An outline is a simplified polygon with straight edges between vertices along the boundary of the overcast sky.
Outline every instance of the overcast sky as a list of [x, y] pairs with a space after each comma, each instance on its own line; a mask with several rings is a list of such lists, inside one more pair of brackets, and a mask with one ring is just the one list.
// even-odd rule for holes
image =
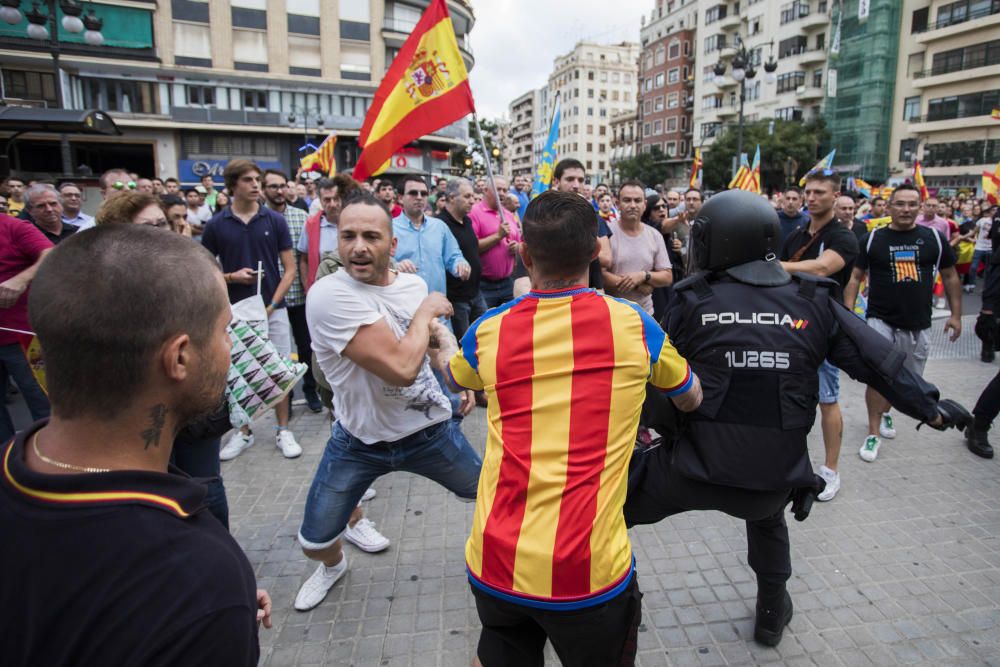
[[586, 0], [472, 0], [476, 20], [470, 37], [476, 64], [470, 74], [477, 111], [482, 119], [493, 119], [507, 112], [509, 102], [522, 93], [545, 84], [552, 69], [554, 58], [571, 51], [576, 42], [582, 40], [604, 43], [639, 40], [640, 17], [651, 12], [655, 6], [655, 0], [611, 0], [591, 3]]

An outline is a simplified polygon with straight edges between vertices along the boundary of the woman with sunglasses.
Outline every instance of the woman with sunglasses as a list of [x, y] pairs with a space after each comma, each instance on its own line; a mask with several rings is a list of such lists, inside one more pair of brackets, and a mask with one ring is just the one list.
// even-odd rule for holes
[[[667, 218], [668, 208], [667, 202], [658, 194], [652, 194], [646, 197], [646, 207], [642, 215], [641, 220], [658, 231], [662, 230], [663, 221]], [[659, 322], [665, 310], [671, 289], [670, 285], [654, 289], [652, 294], [654, 313], [654, 318]], [[679, 280], [678, 272], [682, 261], [680, 255], [673, 250], [671, 235], [665, 233], [664, 238], [668, 254], [674, 273], [674, 281]]]

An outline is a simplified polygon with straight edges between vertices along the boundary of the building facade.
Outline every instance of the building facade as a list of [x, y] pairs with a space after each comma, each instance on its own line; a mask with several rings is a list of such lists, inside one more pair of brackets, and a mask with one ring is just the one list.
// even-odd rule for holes
[[[695, 53], [696, 67], [694, 86], [694, 137], [696, 146], [707, 148], [724, 128], [738, 123], [740, 104], [739, 85], [744, 89], [744, 122], [770, 119], [806, 121], [821, 117], [824, 97], [829, 26], [829, 3], [825, 0], [794, 0], [781, 2], [773, 0], [697, 0], [698, 22]], [[739, 82], [732, 76], [732, 61], [741, 45], [746, 48], [755, 76]], [[764, 72], [763, 64], [773, 58], [778, 68], [771, 74]], [[715, 69], [720, 63], [725, 66], [725, 74], [717, 77]]]
[[698, 12], [696, 3], [668, 2], [659, 0], [657, 6], [641, 30], [640, 37], [642, 52], [640, 60], [639, 101], [637, 110], [641, 152], [660, 152], [667, 166], [666, 183], [685, 180], [693, 158], [693, 108], [695, 72], [695, 41]]
[[901, 182], [911, 176], [914, 157], [921, 158], [927, 186], [943, 195], [981, 192], [981, 171], [991, 171], [1000, 160], [1000, 123], [990, 117], [993, 108], [1000, 107], [1000, 0], [943, 1], [939, 0], [906, 0], [902, 4], [900, 27], [900, 49], [895, 82], [895, 98], [891, 118], [891, 142], [888, 147], [889, 175], [892, 182]]
[[533, 174], [535, 162], [535, 138], [536, 126], [539, 122], [539, 116], [543, 115], [542, 88], [528, 91], [511, 102], [509, 106], [510, 132], [510, 140], [506, 150], [508, 157], [507, 161], [509, 174], [515, 176]]
[[[60, 72], [54, 75], [50, 43], [27, 38], [24, 18], [16, 26], [0, 22], [0, 58], [4, 103], [108, 111], [125, 134], [121, 137], [69, 138], [70, 171], [79, 176], [121, 166], [147, 176], [176, 177], [191, 183], [204, 173], [220, 174], [227, 160], [238, 155], [294, 173], [305, 145], [320, 143], [331, 130], [338, 135], [336, 154], [339, 169], [352, 167], [358, 156], [357, 136], [380, 79], [430, 1], [321, 0], [122, 0], [92, 5], [102, 22], [103, 45], [88, 45], [81, 36], [59, 30]], [[445, 172], [448, 168], [448, 150], [466, 145], [467, 125], [463, 120], [426, 137], [393, 158], [391, 171]], [[29, 177], [44, 177], [60, 171], [60, 140], [53, 135], [26, 135], [17, 141], [12, 168]], [[466, 67], [474, 65], [467, 39], [475, 18], [466, 0], [449, 0], [448, 4]], [[21, 1], [21, 14], [31, 11], [31, 2]]]
[[628, 42], [611, 45], [604, 45], [580, 41], [570, 53], [556, 58], [548, 83], [546, 111], [555, 103], [556, 96], [560, 98], [561, 116], [558, 149], [559, 158], [572, 157], [581, 161], [586, 167], [590, 183], [596, 183], [609, 180], [611, 173], [610, 146], [611, 139], [610, 118], [615, 114], [634, 109], [637, 102], [636, 91], [638, 72], [639, 44]]
[[639, 113], [637, 109], [631, 109], [612, 115], [609, 120], [611, 136], [610, 147], [611, 181], [616, 184], [621, 182], [617, 166], [620, 162], [634, 158], [640, 151]]

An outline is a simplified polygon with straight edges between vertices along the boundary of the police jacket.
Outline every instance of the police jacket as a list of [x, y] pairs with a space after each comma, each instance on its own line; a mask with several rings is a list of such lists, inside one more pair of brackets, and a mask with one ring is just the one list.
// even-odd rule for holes
[[701, 380], [704, 398], [699, 409], [683, 417], [675, 436], [674, 465], [682, 475], [705, 482], [748, 489], [775, 490], [812, 486], [814, 479], [805, 441], [814, 422], [819, 395], [817, 370], [826, 357], [857, 380], [873, 386], [904, 413], [927, 422], [936, 417], [937, 389], [903, 367], [903, 357], [891, 344], [831, 296], [838, 289], [835, 281], [801, 274], [790, 277], [775, 263], [783, 277], [780, 284], [758, 285], [744, 283], [727, 273], [698, 274], [678, 283], [662, 323], [671, 340]]

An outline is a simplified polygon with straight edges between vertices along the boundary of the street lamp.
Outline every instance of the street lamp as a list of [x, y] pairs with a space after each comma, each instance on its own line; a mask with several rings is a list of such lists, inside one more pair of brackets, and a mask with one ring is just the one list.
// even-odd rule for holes
[[[754, 79], [757, 73], [756, 69], [754, 68], [752, 54], [746, 47], [741, 38], [737, 36], [737, 51], [731, 62], [731, 76], [739, 85], [738, 139], [737, 148], [737, 160], [742, 153], [744, 120], [745, 82]], [[725, 82], [726, 64], [720, 61], [713, 68], [715, 85], [721, 85]], [[768, 60], [763, 66], [766, 74], [766, 78], [769, 82], [774, 80], [774, 73], [777, 68], [777, 63], [771, 52]], [[773, 39], [771, 45], [773, 49]]]
[[301, 150], [303, 150], [309, 145], [309, 131], [310, 119], [313, 119], [318, 132], [322, 132], [325, 128], [325, 124], [326, 120], [320, 109], [309, 107], [299, 107], [292, 104], [290, 113], [288, 113], [286, 119], [290, 128], [295, 128], [301, 114], [304, 134], [304, 144]]
[[[76, 0], [43, 0], [42, 4], [38, 1], [32, 2], [32, 9], [22, 16], [28, 21], [26, 32], [28, 37], [39, 41], [48, 40], [50, 53], [52, 57], [55, 80], [55, 90], [59, 108], [67, 108], [60, 67], [60, 51], [59, 28], [60, 24], [57, 20], [57, 5], [64, 15], [61, 24], [63, 30], [75, 34], [84, 33], [84, 41], [91, 46], [101, 46], [104, 42], [104, 37], [101, 31], [104, 22], [95, 15], [91, 7], [83, 17], [83, 6]], [[0, 19], [11, 26], [21, 23], [22, 15], [20, 8], [21, 0], [0, 0]], [[63, 135], [60, 139], [60, 148], [63, 173], [68, 175], [72, 173], [72, 158], [68, 139]]]

